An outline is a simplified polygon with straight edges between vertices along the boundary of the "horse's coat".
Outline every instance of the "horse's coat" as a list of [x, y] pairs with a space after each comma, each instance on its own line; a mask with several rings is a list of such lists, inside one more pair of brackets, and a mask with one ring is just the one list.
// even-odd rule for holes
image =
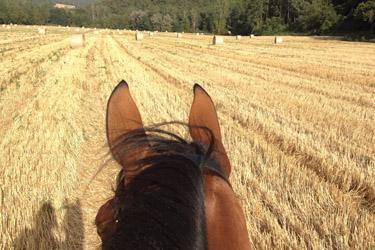
[[[198, 241], [194, 243], [188, 242], [182, 246], [173, 245], [172, 249], [208, 249], [212, 250], [231, 249], [241, 250], [250, 248], [248, 234], [244, 215], [240, 205], [230, 185], [225, 179], [225, 175], [229, 178], [231, 171], [231, 166], [222, 142], [220, 128], [214, 104], [203, 88], [196, 84], [194, 88], [194, 98], [189, 117], [189, 130], [192, 138], [195, 142], [188, 144], [176, 137], [177, 141], [155, 139], [153, 143], [160, 141], [165, 144], [155, 152], [155, 147], [147, 145], [147, 134], [148, 130], [143, 128], [141, 116], [135, 103], [130, 94], [128, 86], [124, 80], [114, 90], [109, 100], [107, 108], [107, 138], [112, 154], [118, 163], [123, 166], [120, 177], [121, 181], [118, 185], [118, 189], [123, 189], [127, 192], [135, 186], [138, 181], [138, 175], [142, 176], [148, 172], [152, 174], [163, 170], [158, 170], [157, 165], [163, 169], [169, 166], [164, 166], [163, 157], [169, 156], [168, 151], [160, 152], [168, 148], [164, 145], [173, 144], [174, 151], [170, 154], [177, 164], [182, 163], [185, 169], [207, 163], [206, 159], [201, 160], [199, 156], [195, 156], [196, 152], [202, 153], [208, 146], [207, 155], [211, 155], [216, 162], [211, 167], [214, 173], [210, 173], [210, 164], [200, 170], [194, 170], [201, 178], [195, 177], [189, 183], [199, 178], [198, 186], [204, 187], [204, 196], [200, 195], [198, 189], [195, 198], [198, 208], [189, 207], [191, 204], [182, 204], [181, 210], [187, 209], [188, 214], [193, 209], [194, 219], [187, 218], [185, 225], [180, 221], [166, 221], [168, 227], [179, 229], [191, 224], [192, 229], [186, 233], [188, 238], [189, 233], [194, 236], [190, 241]], [[104, 249], [107, 242], [116, 240], [117, 235], [124, 237], [120, 229], [126, 227], [126, 220], [122, 226], [117, 225], [116, 218], [122, 218], [119, 214], [122, 210], [118, 208], [119, 201], [116, 190], [116, 197], [110, 200], [99, 209], [96, 219], [97, 230], [102, 240]], [[147, 196], [148, 190], [174, 196], [173, 192], [163, 191], [163, 187], [170, 185], [178, 190], [179, 186], [169, 180], [162, 180], [154, 185], [146, 185], [144, 192]], [[174, 198], [168, 198], [165, 204], [169, 207], [179, 206]], [[158, 242], [147, 242], [147, 249], [158, 249]], [[181, 178], [182, 183], [185, 175], [190, 175], [190, 170], [184, 174], [176, 173], [172, 178]], [[203, 196], [203, 215], [200, 211], [199, 201]], [[150, 241], [155, 241], [159, 236], [150, 237]], [[147, 235], [142, 235], [141, 239], [148, 241]], [[195, 237], [196, 233], [205, 234], [200, 237]], [[201, 216], [205, 217], [205, 221], [200, 221]], [[166, 160], [167, 165], [174, 161]], [[141, 165], [133, 164], [140, 161]], [[151, 166], [155, 161], [157, 166]], [[133, 147], [134, 145], [134, 150], [126, 150]], [[177, 169], [170, 168], [172, 172]], [[171, 246], [169, 244], [159, 246]], [[136, 229], [141, 232], [142, 228]], [[160, 236], [164, 239], [169, 237]], [[179, 204], [181, 199], [177, 198]], [[123, 144], [127, 146], [125, 150]], [[137, 141], [138, 137], [141, 142]], [[184, 203], [184, 199], [180, 202]]]

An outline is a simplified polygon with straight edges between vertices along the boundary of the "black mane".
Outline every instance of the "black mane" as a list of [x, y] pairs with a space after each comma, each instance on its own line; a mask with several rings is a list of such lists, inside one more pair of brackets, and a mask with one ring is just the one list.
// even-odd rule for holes
[[[110, 238], [103, 243], [103, 249], [140, 249], [144, 250], [153, 249], [171, 249], [202, 250], [208, 249], [207, 240], [207, 230], [205, 213], [204, 174], [204, 165], [206, 161], [210, 160], [213, 148], [213, 140], [209, 147], [200, 142], [194, 141], [189, 143], [176, 135], [154, 127], [147, 130], [147, 137], [144, 130], [136, 130], [125, 134], [119, 139], [116, 147], [119, 155], [127, 153], [128, 154], [147, 145], [157, 153], [133, 163], [140, 167], [147, 166], [147, 168], [132, 178], [130, 182], [125, 186], [122, 178], [124, 169], [120, 172], [115, 196], [116, 220], [116, 231]], [[202, 162], [198, 163], [186, 155], [202, 155]], [[207, 133], [212, 133], [206, 129]]]

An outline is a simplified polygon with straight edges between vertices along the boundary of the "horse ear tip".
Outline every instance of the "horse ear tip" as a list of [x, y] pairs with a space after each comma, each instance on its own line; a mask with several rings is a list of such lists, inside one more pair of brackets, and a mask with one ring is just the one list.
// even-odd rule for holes
[[117, 92], [119, 90], [122, 88], [128, 88], [128, 85], [125, 80], [121, 80], [119, 84], [113, 89], [110, 97], [108, 101], [108, 106], [110, 103], [112, 98]]
[[195, 83], [193, 89], [194, 92], [198, 90], [203, 90], [205, 93], [205, 91], [202, 86], [201, 86], [197, 83]]
[[209, 95], [205, 89], [200, 85], [197, 83], [194, 84], [193, 92], [196, 93], [196, 91], [200, 90], [201, 91], [205, 94], [209, 96]]
[[129, 87], [126, 81], [122, 79], [118, 85], [120, 87]]

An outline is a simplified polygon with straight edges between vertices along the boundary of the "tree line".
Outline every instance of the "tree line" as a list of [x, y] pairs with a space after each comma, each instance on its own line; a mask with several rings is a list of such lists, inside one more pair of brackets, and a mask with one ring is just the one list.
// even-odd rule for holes
[[105, 0], [98, 2], [89, 3], [71, 10], [54, 8], [52, 2], [48, 0], [33, 2], [29, 0], [0, 0], [0, 23], [11, 23], [44, 25], [48, 24], [119, 29], [150, 30], [185, 32], [203, 31], [218, 34], [225, 34], [230, 33], [244, 35], [254, 34], [259, 35], [271, 35], [283, 33], [320, 34], [331, 34], [335, 32], [348, 32], [363, 31], [373, 35], [375, 26], [375, 0], [242, 0]]

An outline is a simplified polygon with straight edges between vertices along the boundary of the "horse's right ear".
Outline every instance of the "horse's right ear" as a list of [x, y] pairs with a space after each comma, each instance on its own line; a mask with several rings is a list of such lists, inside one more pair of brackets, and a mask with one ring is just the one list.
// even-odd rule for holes
[[216, 111], [213, 103], [210, 97], [204, 89], [200, 85], [196, 84], [194, 86], [194, 98], [191, 109], [189, 117], [189, 129], [192, 139], [195, 140], [200, 141], [208, 145], [211, 143], [211, 137], [207, 130], [200, 128], [201, 127], [205, 127], [211, 130], [215, 140], [214, 147], [214, 155], [225, 173], [229, 177], [231, 170], [231, 166], [224, 147], [222, 143], [222, 139], [221, 134], [219, 123]]
[[[118, 154], [120, 149], [115, 146], [120, 142], [119, 138], [127, 132], [134, 130], [140, 130], [143, 134], [143, 126], [141, 116], [139, 111], [130, 93], [128, 85], [123, 79], [113, 91], [110, 97], [107, 105], [106, 124], [107, 140], [112, 153], [112, 154], [120, 165], [125, 166], [125, 160], [126, 156]], [[123, 136], [120, 140], [124, 140]]]

